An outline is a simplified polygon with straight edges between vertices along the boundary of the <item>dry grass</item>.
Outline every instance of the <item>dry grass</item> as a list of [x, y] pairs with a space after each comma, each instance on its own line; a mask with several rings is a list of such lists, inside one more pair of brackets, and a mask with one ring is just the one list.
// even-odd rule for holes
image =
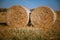
[[4, 26], [0, 26], [0, 40], [58, 40], [59, 38], [57, 34], [56, 36], [56, 33], [52, 30], [50, 29], [46, 31], [44, 28], [40, 28], [28, 27], [19, 28], [17, 27], [18, 28], [14, 27]]
[[0, 26], [0, 40], [56, 40], [60, 39], [59, 35], [60, 37], [60, 32], [59, 34], [60, 31], [56, 31], [54, 27], [50, 27], [49, 29], [43, 28], [36, 28], [33, 26], [34, 27], [30, 26], [22, 27], [23, 28], [19, 27], [15, 27], [11, 26], [13, 27], [7, 26]]

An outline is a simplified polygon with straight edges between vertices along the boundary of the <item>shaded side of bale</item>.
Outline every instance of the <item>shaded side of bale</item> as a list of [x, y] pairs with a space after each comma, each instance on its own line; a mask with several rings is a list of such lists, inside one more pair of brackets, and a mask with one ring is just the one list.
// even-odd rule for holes
[[0, 12], [0, 23], [6, 23], [6, 12]]
[[35, 8], [32, 12], [30, 17], [31, 21], [31, 22], [34, 26], [42, 28], [40, 27], [47, 27], [45, 28], [52, 26], [54, 23], [56, 19], [56, 14], [55, 13], [52, 9], [48, 7], [43, 6], [41, 7]]
[[7, 12], [7, 24], [11, 26], [11, 25], [17, 27], [25, 27], [23, 26], [27, 25], [29, 18], [27, 13], [24, 7], [20, 6], [13, 6], [9, 8]]

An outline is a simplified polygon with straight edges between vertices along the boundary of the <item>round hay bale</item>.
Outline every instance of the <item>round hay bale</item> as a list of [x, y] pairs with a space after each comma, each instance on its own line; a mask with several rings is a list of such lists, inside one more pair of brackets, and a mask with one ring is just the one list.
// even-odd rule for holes
[[26, 24], [27, 26], [27, 24], [29, 20], [29, 10], [26, 8], [22, 6], [12, 6], [12, 7], [8, 9], [7, 14], [7, 24], [10, 26], [20, 27], [24, 27]]
[[6, 12], [0, 12], [0, 23], [6, 23]]
[[35, 8], [31, 13], [30, 20], [31, 18], [31, 22], [34, 26], [42, 28], [40, 27], [46, 27], [46, 28], [52, 25], [52, 23], [53, 25], [56, 19], [56, 15], [54, 11], [50, 8], [48, 7], [43, 6], [41, 7]]

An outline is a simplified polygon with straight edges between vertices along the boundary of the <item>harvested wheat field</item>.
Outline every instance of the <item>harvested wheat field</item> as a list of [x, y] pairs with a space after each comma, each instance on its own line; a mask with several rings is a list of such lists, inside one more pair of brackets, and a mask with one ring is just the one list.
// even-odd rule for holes
[[55, 38], [51, 35], [53, 34], [52, 30], [48, 29], [50, 30], [46, 31], [42, 28], [27, 27], [19, 28], [13, 27], [15, 28], [11, 27], [5, 26], [0, 26], [0, 40], [56, 40], [54, 39], [59, 40]]
[[41, 7], [35, 8], [31, 13], [30, 20], [31, 18], [31, 23], [37, 27], [50, 27], [53, 23], [54, 25], [54, 23], [56, 19], [56, 15], [54, 11], [50, 8], [48, 7], [43, 6]]
[[47, 30], [43, 29], [45, 28], [41, 28], [29, 27], [30, 26], [20, 28], [14, 27], [4, 26], [0, 26], [0, 40], [59, 40], [60, 38], [59, 38], [57, 34], [56, 36], [56, 31], [51, 28]]
[[[24, 8], [26, 7], [20, 6], [13, 6], [9, 8], [7, 12], [7, 24], [10, 26], [21, 27], [25, 27], [23, 26], [27, 25], [28, 21], [29, 21], [29, 17], [27, 16], [29, 16], [29, 12], [28, 9]], [[28, 12], [27, 13], [27, 11], [28, 11]]]
[[[7, 19], [7, 22], [4, 22], [7, 23], [7, 25], [6, 24], [0, 24], [0, 40], [60, 40], [60, 27], [59, 26], [60, 26], [60, 22], [59, 21], [60, 21], [60, 16], [59, 16], [60, 14], [57, 12], [58, 13], [57, 16], [54, 11], [52, 11], [53, 10], [47, 7], [38, 7], [38, 8], [32, 10], [31, 14], [29, 14], [31, 12], [27, 8], [21, 6], [13, 6], [8, 9], [7, 14], [3, 15], [3, 16], [5, 16], [5, 17], [3, 17], [4, 19], [3, 19], [5, 21], [5, 19]], [[3, 11], [2, 13], [4, 13]], [[2, 16], [1, 17], [2, 18]], [[33, 21], [33, 20], [35, 20]], [[38, 20], [36, 21], [36, 20]], [[2, 15], [2, 14], [1, 14]], [[5, 15], [6, 15], [6, 16]], [[5, 18], [6, 17], [6, 18]], [[35, 17], [36, 17], [36, 18]], [[30, 18], [30, 19], [29, 19]], [[45, 19], [46, 18], [46, 19]], [[0, 19], [1, 20], [1, 19]], [[2, 22], [2, 21], [1, 21]]]
[[6, 12], [0, 12], [0, 23], [6, 23]]

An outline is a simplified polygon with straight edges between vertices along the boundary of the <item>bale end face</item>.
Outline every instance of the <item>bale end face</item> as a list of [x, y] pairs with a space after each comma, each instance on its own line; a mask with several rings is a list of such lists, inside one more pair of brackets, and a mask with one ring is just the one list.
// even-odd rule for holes
[[27, 25], [28, 21], [28, 15], [25, 9], [21, 6], [12, 6], [12, 7], [8, 9], [7, 16], [7, 21], [8, 25], [11, 25], [17, 27], [25, 27], [23, 26]]
[[36, 26], [37, 28], [37, 26], [42, 27], [49, 27], [53, 25], [56, 19], [56, 14], [55, 13], [51, 8], [42, 6], [43, 7], [39, 7], [33, 10], [30, 17], [32, 24]]

